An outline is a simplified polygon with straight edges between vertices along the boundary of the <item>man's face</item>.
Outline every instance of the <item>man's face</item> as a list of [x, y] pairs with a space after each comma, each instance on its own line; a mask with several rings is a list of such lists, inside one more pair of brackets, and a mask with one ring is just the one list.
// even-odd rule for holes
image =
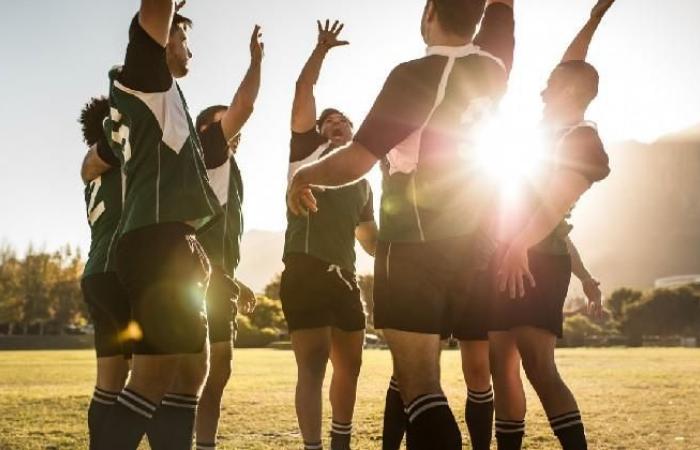
[[167, 63], [171, 73], [176, 78], [181, 78], [187, 75], [189, 71], [189, 62], [192, 57], [192, 54], [188, 46], [187, 32], [184, 23], [176, 26], [170, 35], [169, 41], [166, 50]]
[[557, 68], [551, 74], [546, 87], [541, 93], [541, 97], [544, 104], [543, 114], [545, 119], [551, 119], [556, 117], [564, 111], [570, 106], [572, 101], [571, 96], [571, 91], [567, 75], [564, 68]]
[[327, 117], [323, 123], [322, 122], [320, 133], [325, 137], [330, 140], [333, 145], [340, 146], [347, 144], [353, 138], [353, 131], [348, 119], [341, 114], [333, 113]]

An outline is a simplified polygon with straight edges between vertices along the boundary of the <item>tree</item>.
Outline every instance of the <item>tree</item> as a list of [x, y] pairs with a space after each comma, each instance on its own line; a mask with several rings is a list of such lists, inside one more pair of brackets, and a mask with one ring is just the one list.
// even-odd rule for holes
[[264, 289], [263, 293], [266, 298], [279, 300], [280, 298], [281, 274], [277, 273]]
[[24, 312], [21, 285], [21, 277], [22, 265], [11, 248], [4, 246], [0, 248], [0, 323], [4, 323], [8, 324], [7, 335], [13, 334], [15, 324], [22, 321]]
[[566, 319], [564, 323], [564, 335], [567, 341], [572, 345], [580, 346], [584, 345], [586, 337], [601, 335], [603, 331], [601, 327], [594, 323], [586, 316], [581, 314], [577, 314]]
[[626, 308], [622, 324], [623, 331], [632, 340], [638, 343], [644, 335], [669, 336], [676, 336], [680, 335], [700, 337], [700, 292], [691, 286], [674, 289], [657, 289], [645, 296], [639, 301]]
[[626, 308], [638, 302], [642, 299], [642, 292], [635, 290], [626, 288], [622, 288], [613, 292], [611, 296], [607, 299], [606, 304], [607, 308], [611, 311], [612, 316], [614, 320], [619, 321], [623, 320]]
[[280, 300], [271, 299], [264, 296], [258, 296], [256, 307], [252, 314], [248, 315], [251, 325], [259, 329], [268, 328], [279, 330], [288, 328], [285, 320]]

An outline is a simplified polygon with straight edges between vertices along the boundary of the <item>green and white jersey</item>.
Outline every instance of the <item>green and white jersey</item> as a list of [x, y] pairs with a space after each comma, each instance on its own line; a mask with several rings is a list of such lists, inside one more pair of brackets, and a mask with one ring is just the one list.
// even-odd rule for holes
[[122, 207], [122, 199], [121, 176], [119, 168], [112, 168], [86, 185], [85, 190], [85, 200], [87, 211], [87, 217], [91, 232], [91, 243], [87, 261], [84, 270], [83, 277], [101, 273], [114, 271], [114, 253]]
[[[294, 253], [307, 254], [330, 264], [337, 265], [344, 269], [354, 273], [356, 257], [355, 250], [355, 229], [360, 223], [374, 221], [372, 192], [369, 183], [364, 179], [347, 186], [314, 193], [317, 201], [319, 211], [305, 216], [296, 216], [288, 210], [287, 215], [288, 225], [286, 230], [284, 256]], [[291, 143], [291, 151], [289, 175], [290, 179], [299, 167], [316, 160], [333, 150], [329, 142], [314, 129], [302, 134], [293, 133]]]
[[201, 137], [210, 185], [224, 211], [223, 215], [196, 235], [204, 248], [212, 266], [220, 266], [228, 276], [234, 278], [236, 269], [240, 261], [240, 245], [244, 228], [242, 208], [243, 200], [243, 184], [240, 170], [233, 154], [229, 149], [219, 122], [210, 126], [206, 132]]
[[109, 144], [121, 162], [123, 178], [123, 207], [120, 235], [146, 226], [164, 223], [186, 223], [198, 229], [223, 211], [209, 185], [200, 144], [183, 95], [169, 71], [164, 48], [151, 38], [139, 24], [136, 16], [132, 22], [124, 67], [110, 70], [110, 115], [107, 121]]

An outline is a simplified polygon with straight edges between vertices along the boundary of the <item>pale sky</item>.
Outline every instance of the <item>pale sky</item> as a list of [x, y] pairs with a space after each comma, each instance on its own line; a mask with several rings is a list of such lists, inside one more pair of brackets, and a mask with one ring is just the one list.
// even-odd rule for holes
[[[247, 229], [283, 230], [285, 226], [284, 196], [289, 135], [289, 119], [294, 83], [316, 40], [316, 18], [338, 18], [347, 23], [343, 35], [352, 45], [333, 50], [328, 57], [317, 90], [318, 107], [335, 106], [345, 111], [359, 125], [391, 69], [398, 63], [423, 56], [424, 48], [418, 28], [424, 0], [191, 0], [183, 12], [196, 22], [190, 36], [194, 56], [189, 77], [181, 82], [193, 115], [212, 103], [228, 103], [249, 63], [248, 40], [254, 23], [262, 24], [266, 49], [262, 89], [254, 115], [246, 127], [238, 158], [246, 188], [245, 212]], [[23, 250], [30, 242], [52, 249], [66, 243], [90, 246], [78, 169], [85, 150], [76, 120], [82, 105], [90, 96], [106, 94], [108, 68], [122, 62], [130, 19], [138, 8], [138, 0], [35, 0], [3, 2], [3, 25], [0, 29], [0, 133], [5, 144], [0, 152], [0, 239]], [[601, 133], [608, 144], [629, 139], [652, 141], [659, 136], [700, 122], [700, 33], [698, 27], [700, 4], [697, 0], [618, 0], [597, 35], [588, 58], [601, 72], [601, 92], [588, 117], [599, 123]], [[537, 124], [541, 107], [538, 95], [551, 69], [584, 21], [594, 0], [516, 0], [517, 41], [515, 66], [503, 108], [505, 113], [523, 123]]]

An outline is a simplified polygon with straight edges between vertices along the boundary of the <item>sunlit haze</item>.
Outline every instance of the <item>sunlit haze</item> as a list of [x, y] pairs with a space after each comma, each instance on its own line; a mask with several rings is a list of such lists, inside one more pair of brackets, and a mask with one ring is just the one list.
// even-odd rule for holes
[[[248, 39], [255, 23], [262, 25], [266, 52], [261, 93], [253, 116], [245, 128], [238, 156], [246, 188], [245, 213], [247, 229], [283, 230], [285, 226], [285, 193], [291, 105], [295, 79], [316, 41], [316, 18], [338, 18], [346, 23], [343, 35], [352, 45], [330, 51], [316, 93], [320, 109], [331, 105], [344, 111], [359, 126], [391, 68], [403, 61], [421, 57], [425, 49], [418, 31], [424, 0], [258, 0], [252, 1], [190, 0], [183, 13], [195, 20], [190, 39], [194, 55], [190, 75], [181, 84], [193, 114], [214, 103], [228, 103], [249, 64]], [[90, 96], [106, 94], [108, 68], [123, 61], [129, 23], [139, 4], [136, 0], [9, 1], [4, 5], [0, 44], [3, 60], [0, 72], [0, 129], [5, 142], [0, 157], [0, 238], [23, 250], [30, 242], [52, 248], [67, 243], [89, 246], [79, 168], [85, 150], [76, 120], [80, 109]], [[695, 0], [619, 0], [603, 23], [593, 43], [589, 58], [601, 74], [600, 95], [590, 109], [589, 119], [597, 122], [606, 144], [630, 139], [647, 141], [700, 122], [700, 59], [700, 35], [697, 31], [700, 3]], [[594, 0], [516, 0], [517, 44], [510, 89], [502, 105], [504, 126], [494, 131], [493, 154], [486, 159], [501, 163], [504, 175], [522, 170], [533, 160], [530, 139], [542, 113], [539, 92], [572, 37], [586, 19]], [[380, 192], [376, 170], [371, 176], [376, 192]]]

